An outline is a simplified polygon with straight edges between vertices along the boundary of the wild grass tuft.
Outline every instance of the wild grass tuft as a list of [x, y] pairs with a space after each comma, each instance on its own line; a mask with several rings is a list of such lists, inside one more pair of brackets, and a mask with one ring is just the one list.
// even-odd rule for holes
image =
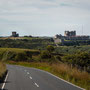
[[4, 63], [0, 62], [0, 78], [1, 80], [6, 71], [6, 65]]

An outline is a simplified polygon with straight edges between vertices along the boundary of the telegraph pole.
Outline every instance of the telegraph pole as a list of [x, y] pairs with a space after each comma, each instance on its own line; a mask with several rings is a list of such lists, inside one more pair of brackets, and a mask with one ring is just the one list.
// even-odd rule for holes
[[82, 26], [82, 36], [83, 34], [83, 24]]

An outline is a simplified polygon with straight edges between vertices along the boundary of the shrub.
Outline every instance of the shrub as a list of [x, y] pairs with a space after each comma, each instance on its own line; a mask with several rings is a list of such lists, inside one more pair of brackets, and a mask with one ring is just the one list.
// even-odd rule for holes
[[40, 55], [41, 59], [46, 59], [51, 58], [51, 56], [49, 52], [47, 51], [42, 51]]
[[5, 52], [4, 53], [2, 59], [3, 60], [13, 60], [15, 57], [16, 55], [17, 54], [11, 51], [7, 51]]
[[27, 56], [27, 57], [32, 58], [32, 52], [30, 51], [25, 51], [25, 52]]
[[57, 60], [62, 61], [61, 57], [58, 55], [54, 58]]
[[48, 45], [47, 48], [47, 49], [50, 53], [54, 51], [55, 49], [52, 45]]
[[15, 61], [26, 61], [27, 59], [27, 57], [25, 53], [18, 53], [15, 57]]
[[90, 57], [89, 53], [85, 52], [82, 52], [74, 54], [69, 54], [65, 56], [62, 58], [64, 62], [66, 62], [70, 64], [74, 64], [75, 66], [75, 64], [81, 66], [82, 67], [86, 67], [90, 66]]

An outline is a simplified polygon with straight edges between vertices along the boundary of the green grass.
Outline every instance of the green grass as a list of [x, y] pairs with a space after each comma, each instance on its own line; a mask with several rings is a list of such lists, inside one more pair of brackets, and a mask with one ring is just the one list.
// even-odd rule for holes
[[44, 48], [48, 45], [55, 45], [52, 39], [50, 38], [40, 38], [32, 37], [34, 38], [30, 37], [10, 37], [6, 38], [0, 38], [0, 47], [5, 48], [18, 48], [31, 49], [46, 49]]
[[78, 52], [86, 52], [84, 51], [90, 52], [90, 45], [84, 45], [82, 46], [62, 46], [56, 47], [55, 52], [67, 54], [74, 54]]
[[27, 61], [29, 61], [27, 60], [32, 61], [32, 56], [34, 56], [40, 54], [40, 51], [39, 50], [35, 50], [31, 49], [33, 50], [29, 49], [25, 49], [13, 48], [0, 48], [0, 61], [12, 60], [17, 61], [22, 60]]
[[34, 52], [39, 50], [31, 49], [26, 49], [14, 48], [0, 48], [0, 51], [9, 51], [18, 52], [27, 51], [31, 51]]
[[13, 39], [11, 40], [18, 39], [44, 39], [40, 37], [39, 38], [37, 37], [1, 37], [0, 39]]
[[15, 65], [21, 65], [27, 67], [32, 67], [47, 71], [55, 75], [68, 81], [74, 84], [79, 86], [88, 90], [90, 90], [90, 84], [89, 86], [90, 82], [90, 74], [86, 72], [82, 72], [80, 71], [76, 68], [69, 68], [71, 67], [66, 64], [59, 63], [57, 64], [43, 63], [37, 62], [39, 63], [32, 62], [34, 63], [22, 62], [17, 62], [19, 63], [11, 61], [10, 61], [8, 62], [7, 63]]

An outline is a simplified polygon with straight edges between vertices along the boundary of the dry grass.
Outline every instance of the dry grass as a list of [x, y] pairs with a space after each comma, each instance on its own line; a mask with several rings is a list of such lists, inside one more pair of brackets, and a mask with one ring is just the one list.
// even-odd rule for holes
[[76, 68], [71, 68], [69, 65], [65, 64], [52, 64], [51, 68], [52, 66], [52, 73], [70, 82], [82, 87], [88, 89], [86, 90], [90, 90], [90, 74], [86, 72], [82, 72]]
[[6, 65], [4, 63], [0, 62], [0, 78], [2, 78], [2, 77], [6, 71]]
[[20, 39], [24, 39], [24, 37], [1, 37], [0, 39], [4, 39], [2, 40], [9, 39], [14, 39], [12, 40]]
[[71, 68], [69, 65], [65, 64], [52, 64], [52, 67], [55, 72], [62, 74], [66, 74], [70, 76], [76, 78], [74, 79], [87, 80], [89, 79], [90, 81], [90, 77], [89, 73], [85, 72], [82, 72], [76, 68]]
[[70, 71], [70, 67], [68, 65], [62, 64], [52, 64], [52, 66], [53, 70], [57, 72], [58, 73], [64, 74], [69, 72]]
[[89, 79], [90, 81], [90, 75], [86, 72], [82, 72], [75, 68], [71, 70], [73, 71], [69, 74], [72, 74], [70, 75], [76, 78], [77, 79], [84, 80], [88, 80]]

